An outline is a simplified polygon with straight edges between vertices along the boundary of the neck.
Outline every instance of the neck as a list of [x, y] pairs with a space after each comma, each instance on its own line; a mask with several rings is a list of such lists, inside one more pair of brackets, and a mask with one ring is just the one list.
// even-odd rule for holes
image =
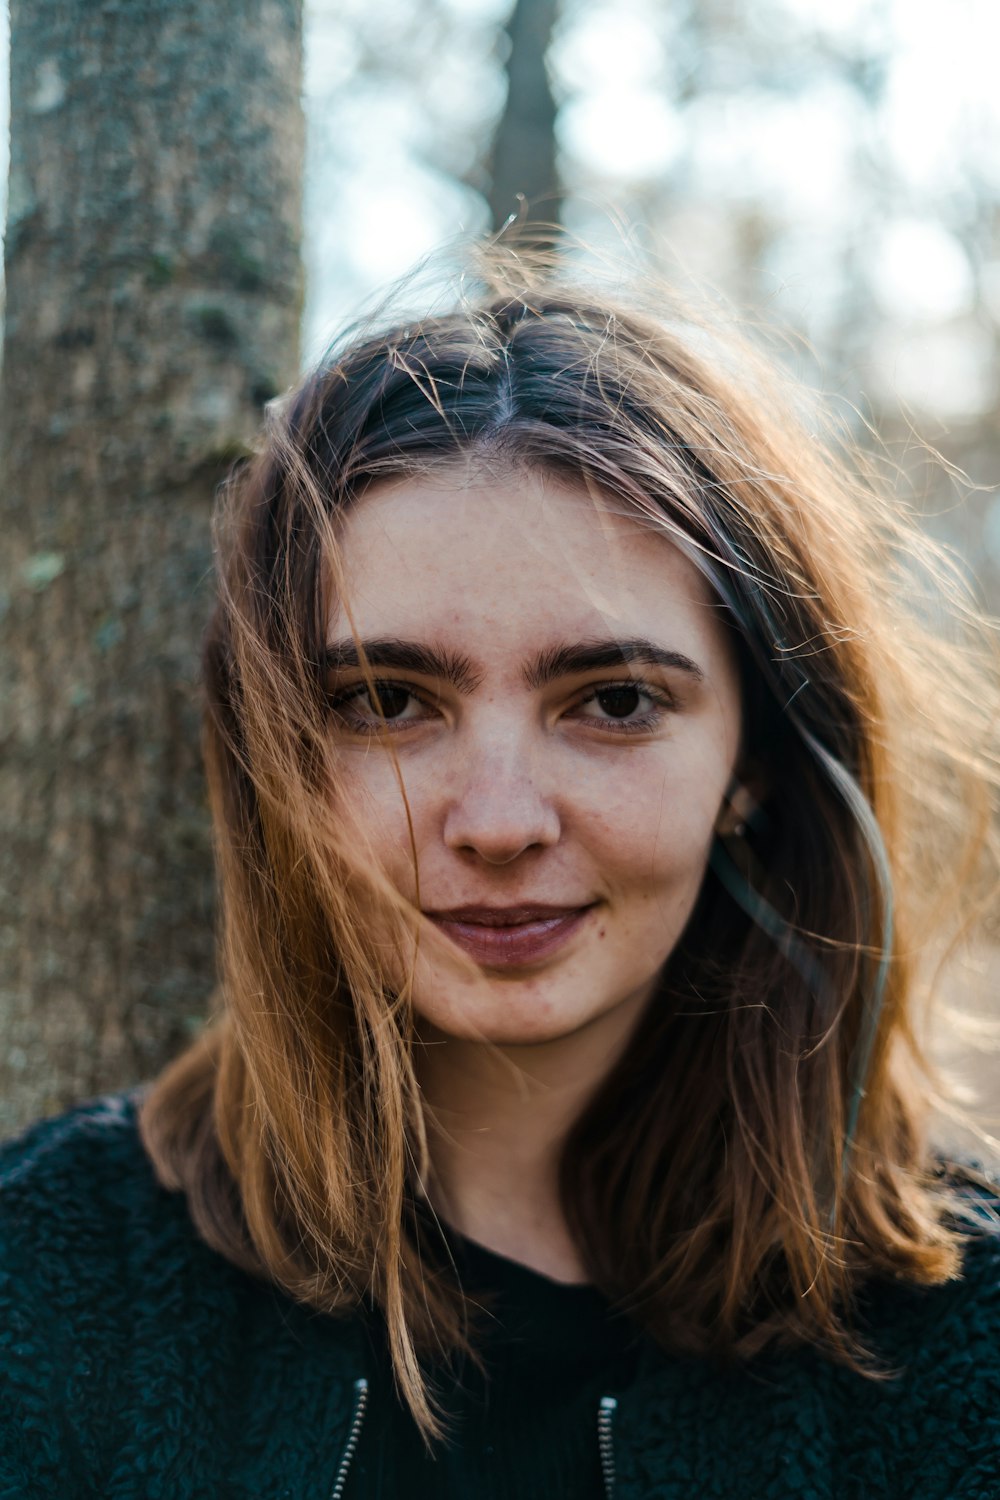
[[559, 1194], [559, 1167], [567, 1135], [628, 1041], [619, 1017], [615, 1029], [603, 1017], [570, 1036], [531, 1045], [496, 1045], [448, 1037], [428, 1026], [420, 1027], [416, 1063], [427, 1115], [432, 1174], [427, 1193], [432, 1205], [451, 1226], [468, 1238], [560, 1281], [586, 1281], [587, 1273], [565, 1221]]

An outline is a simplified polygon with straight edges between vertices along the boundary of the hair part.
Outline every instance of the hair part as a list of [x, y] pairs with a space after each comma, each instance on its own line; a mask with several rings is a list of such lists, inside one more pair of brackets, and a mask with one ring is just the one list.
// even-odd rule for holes
[[[879, 1370], [849, 1325], [852, 1294], [875, 1273], [930, 1285], [958, 1274], [962, 1242], [948, 1193], [934, 1178], [926, 1138], [927, 1094], [914, 1016], [927, 958], [956, 938], [997, 887], [994, 643], [970, 606], [958, 600], [945, 563], [896, 502], [857, 479], [790, 415], [796, 402], [757, 353], [686, 319], [657, 291], [655, 315], [565, 282], [551, 269], [499, 251], [457, 310], [347, 341], [270, 416], [261, 451], [231, 478], [218, 515], [219, 598], [205, 644], [205, 746], [222, 900], [220, 1018], [153, 1086], [142, 1108], [143, 1138], [164, 1184], [186, 1193], [196, 1228], [217, 1251], [325, 1313], [343, 1313], [368, 1300], [383, 1309], [399, 1388], [426, 1435], [442, 1431], [423, 1362], [430, 1354], [470, 1347], [469, 1310], [439, 1240], [416, 1209], [430, 1164], [415, 1068], [409, 982], [399, 963], [419, 936], [420, 918], [359, 848], [357, 828], [338, 788], [320, 665], [332, 599], [350, 599], [338, 548], [339, 521], [371, 484], [463, 463], [523, 466], [586, 486], [684, 548], [710, 580], [740, 647], [745, 700], [745, 761], [763, 767], [766, 793], [745, 839], [717, 846], [694, 912], [630, 1045], [565, 1142], [560, 1180], [564, 1212], [593, 1281], [666, 1348], [747, 1358], [771, 1341], [810, 1342], [869, 1375]], [[953, 640], [906, 604], [918, 573], [935, 597], [952, 596]]]

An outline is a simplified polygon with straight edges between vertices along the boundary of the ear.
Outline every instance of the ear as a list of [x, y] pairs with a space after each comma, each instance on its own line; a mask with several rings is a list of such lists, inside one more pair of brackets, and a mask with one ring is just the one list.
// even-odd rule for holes
[[743, 836], [748, 826], [755, 827], [765, 819], [764, 804], [771, 789], [763, 768], [758, 761], [741, 766], [733, 775], [725, 794], [716, 820], [715, 831], [721, 837]]

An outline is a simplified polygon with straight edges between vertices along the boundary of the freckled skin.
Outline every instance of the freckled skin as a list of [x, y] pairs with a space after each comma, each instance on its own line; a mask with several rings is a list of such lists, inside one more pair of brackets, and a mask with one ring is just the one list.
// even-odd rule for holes
[[[596, 508], [584, 489], [540, 475], [483, 476], [472, 471], [377, 484], [346, 518], [342, 544], [351, 611], [360, 638], [399, 637], [462, 653], [476, 668], [471, 692], [394, 667], [375, 674], [403, 688], [393, 701], [395, 731], [388, 739], [337, 732], [338, 779], [376, 856], [410, 900], [416, 895], [407, 822], [392, 753], [406, 789], [419, 864], [419, 896], [424, 910], [534, 902], [594, 908], [567, 943], [549, 957], [527, 967], [485, 969], [478, 984], [456, 969], [444, 938], [421, 943], [414, 992], [416, 1014], [444, 1036], [512, 1044], [554, 1041], [600, 1021], [620, 1031], [633, 1025], [692, 910], [738, 753], [741, 710], [733, 650], [707, 584], [667, 536]], [[547, 647], [641, 636], [697, 662], [703, 680], [662, 665], [602, 668], [533, 687], [523, 677], [523, 664]], [[622, 732], [621, 698], [594, 699], [595, 690], [610, 681], [631, 694], [633, 679], [640, 690], [633, 718], [655, 718], [638, 732]], [[330, 639], [351, 635], [345, 612], [330, 620]], [[665, 710], [650, 700], [657, 693], [670, 701]]]

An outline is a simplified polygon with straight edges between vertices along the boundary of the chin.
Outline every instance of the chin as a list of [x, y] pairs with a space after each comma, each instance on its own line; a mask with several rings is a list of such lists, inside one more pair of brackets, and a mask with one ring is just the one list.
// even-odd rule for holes
[[561, 1004], [536, 992], [518, 995], [509, 978], [491, 982], [488, 976], [484, 981], [491, 993], [479, 996], [469, 991], [456, 995], [451, 1005], [438, 988], [431, 1003], [422, 1006], [419, 996], [414, 996], [414, 1010], [418, 1020], [418, 1030], [432, 1030], [442, 1037], [470, 1043], [483, 1043], [504, 1047], [541, 1045], [554, 1042], [581, 1032], [607, 1012], [617, 1009], [617, 1000], [609, 1000], [607, 1005], [584, 1010], [572, 1002]]

